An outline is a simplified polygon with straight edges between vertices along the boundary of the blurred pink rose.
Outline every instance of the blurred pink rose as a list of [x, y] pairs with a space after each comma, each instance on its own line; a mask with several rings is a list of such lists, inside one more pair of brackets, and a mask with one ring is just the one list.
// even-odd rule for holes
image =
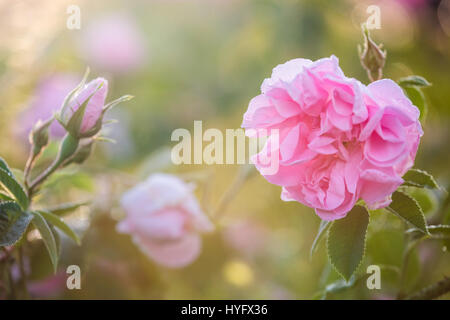
[[66, 286], [67, 275], [65, 271], [61, 271], [57, 273], [50, 276], [45, 279], [37, 281], [34, 281], [28, 284], [28, 289], [31, 296], [37, 298], [52, 298], [60, 296], [64, 291], [67, 287]]
[[118, 224], [117, 230], [122, 233], [130, 234], [135, 242], [143, 252], [156, 262], [164, 266], [174, 268], [183, 267], [193, 262], [200, 255], [201, 245], [201, 239], [199, 233], [211, 231], [213, 226], [209, 219], [202, 211], [193, 193], [193, 186], [185, 183], [177, 177], [166, 174], [153, 174], [146, 180], [124, 194], [120, 203], [127, 213], [126, 218]]
[[252, 159], [258, 170], [262, 171], [266, 165], [261, 159], [267, 157], [277, 157], [279, 161], [279, 169], [274, 175], [263, 174], [268, 181], [283, 187], [281, 198], [286, 201], [298, 201], [314, 209], [323, 220], [334, 220], [344, 217], [360, 197], [375, 209], [390, 204], [390, 195], [403, 181], [401, 177], [413, 164], [422, 130], [418, 120], [419, 111], [406, 97], [399, 86], [391, 80], [381, 80], [365, 86], [355, 79], [346, 77], [338, 65], [338, 59], [334, 56], [313, 62], [305, 59], [295, 59], [276, 67], [273, 71], [271, 78], [265, 80], [261, 88], [262, 94], [252, 99], [245, 114], [242, 126], [247, 129], [256, 130], [257, 134], [264, 134], [264, 129], [279, 129], [279, 141], [278, 148], [272, 148], [270, 138], [261, 152]]
[[406, 7], [409, 7], [413, 9], [419, 9], [423, 7], [423, 6], [427, 4], [427, 2], [432, 2], [428, 0], [399, 0], [400, 3]]
[[81, 51], [89, 65], [102, 70], [120, 73], [125, 73], [134, 71], [140, 68], [145, 62], [146, 52], [145, 39], [132, 18], [126, 15], [118, 14], [112, 14], [97, 19], [88, 27], [81, 40]]
[[[22, 113], [19, 118], [15, 133], [23, 140], [28, 140], [28, 135], [38, 120], [45, 121], [52, 117], [54, 113], [60, 109], [66, 96], [78, 83], [80, 79], [75, 75], [63, 73], [59, 73], [49, 76], [43, 77], [36, 88], [33, 96], [29, 104], [29, 108]], [[55, 120], [50, 127], [50, 134], [56, 137], [62, 137], [65, 133], [65, 131], [61, 125]]]
[[85, 133], [94, 127], [97, 122], [102, 115], [102, 113], [108, 90], [108, 83], [106, 79], [102, 78], [96, 78], [85, 85], [78, 94], [73, 97], [69, 103], [65, 114], [60, 115], [65, 123], [67, 123], [75, 111], [90, 97], [90, 99], [86, 107], [81, 127], [81, 133]]

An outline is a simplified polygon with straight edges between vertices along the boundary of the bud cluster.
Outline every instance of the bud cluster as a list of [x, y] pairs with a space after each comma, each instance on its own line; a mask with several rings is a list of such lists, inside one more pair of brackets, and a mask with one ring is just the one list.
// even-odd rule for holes
[[[38, 186], [51, 174], [59, 168], [73, 163], [80, 164], [84, 162], [90, 155], [95, 141], [98, 140], [100, 132], [104, 124], [104, 117], [107, 111], [119, 103], [132, 99], [132, 96], [126, 95], [109, 103], [105, 104], [108, 88], [108, 83], [106, 79], [102, 78], [97, 78], [86, 83], [89, 72], [88, 69], [81, 82], [65, 98], [61, 108], [52, 118], [44, 122], [38, 122], [33, 129], [30, 135], [30, 141], [32, 148], [25, 172], [26, 184], [30, 186], [31, 192]], [[67, 132], [60, 145], [58, 154], [53, 164], [33, 181], [28, 181], [35, 160], [48, 144], [49, 140], [48, 128], [55, 118]]]

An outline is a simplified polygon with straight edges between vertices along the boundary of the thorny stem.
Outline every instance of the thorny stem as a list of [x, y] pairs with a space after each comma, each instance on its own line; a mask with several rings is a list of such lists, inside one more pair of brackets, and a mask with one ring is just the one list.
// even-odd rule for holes
[[443, 295], [449, 292], [450, 292], [450, 277], [446, 277], [438, 282], [428, 287], [424, 288], [418, 292], [407, 297], [404, 299], [411, 300], [430, 300], [438, 298]]

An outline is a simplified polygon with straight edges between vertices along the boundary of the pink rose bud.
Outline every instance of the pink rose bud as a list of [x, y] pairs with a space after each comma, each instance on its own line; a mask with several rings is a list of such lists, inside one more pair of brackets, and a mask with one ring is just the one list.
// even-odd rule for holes
[[[89, 137], [94, 135], [101, 129], [101, 121], [103, 116], [106, 97], [108, 89], [108, 82], [103, 78], [97, 78], [82, 86], [64, 105], [60, 117], [66, 128], [74, 137]], [[80, 121], [74, 121], [76, 117], [78, 116]], [[84, 110], [79, 110], [81, 108]]]
[[193, 186], [185, 183], [175, 176], [164, 174], [153, 174], [146, 180], [124, 194], [120, 202], [126, 213], [126, 218], [117, 225], [117, 230], [122, 233], [130, 234], [133, 240], [147, 256], [159, 264], [167, 267], [176, 268], [183, 267], [193, 262], [201, 252], [201, 240], [200, 233], [211, 231], [213, 226], [209, 219], [202, 211], [193, 193]]
[[263, 82], [260, 95], [251, 100], [242, 124], [244, 128], [263, 133], [269, 129], [279, 129], [279, 148], [269, 148], [271, 140], [267, 140], [265, 148], [252, 159], [259, 172], [266, 166], [267, 161], [260, 161], [268, 157], [277, 157], [279, 161], [279, 170], [274, 174], [263, 174], [269, 182], [283, 187], [281, 198], [286, 201], [297, 201], [315, 209], [316, 213], [324, 220], [333, 220], [345, 217], [359, 199], [363, 199], [371, 208], [380, 208], [390, 204], [390, 196], [403, 182], [402, 175], [412, 167], [422, 132], [419, 120], [419, 111], [404, 94], [401, 88], [392, 80], [379, 80], [366, 87], [355, 79], [346, 77], [338, 65], [338, 59], [334, 56], [313, 62], [305, 59], [295, 59], [278, 66], [274, 69], [271, 77]]

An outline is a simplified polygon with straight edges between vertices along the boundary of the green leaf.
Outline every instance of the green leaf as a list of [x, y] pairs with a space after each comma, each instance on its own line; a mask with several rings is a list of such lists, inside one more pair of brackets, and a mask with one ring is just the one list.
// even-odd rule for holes
[[439, 189], [439, 186], [435, 180], [433, 176], [425, 171], [417, 169], [411, 169], [402, 177], [405, 181], [404, 185], [409, 186], [419, 187], [422, 188]]
[[324, 237], [325, 236], [327, 231], [331, 225], [331, 222], [329, 221], [321, 220], [317, 234], [314, 240], [310, 250], [310, 258], [312, 258], [313, 254], [316, 252], [321, 241]]
[[76, 109], [67, 123], [66, 127], [67, 131], [75, 137], [79, 137], [82, 123], [84, 118], [86, 109], [88, 104], [91, 99], [97, 92], [102, 86], [104, 84], [100, 84], [90, 96], [79, 106], [77, 110]]
[[21, 205], [22, 209], [26, 210], [28, 207], [29, 203], [29, 199], [21, 185], [17, 182], [12, 174], [12, 173], [0, 168], [0, 182], [3, 187], [11, 193], [20, 205]]
[[405, 87], [412, 87], [410, 86], [419, 87], [428, 87], [432, 85], [430, 82], [429, 82], [424, 78], [420, 76], [414, 75], [410, 76], [404, 77], [397, 81], [400, 86]]
[[328, 232], [327, 246], [329, 259], [332, 265], [339, 274], [347, 281], [348, 281], [359, 266], [364, 255], [365, 249], [365, 245], [366, 233], [369, 221], [369, 215], [367, 209], [361, 206], [357, 205], [343, 218], [333, 222]]
[[357, 282], [358, 279], [353, 275], [348, 281], [341, 279], [335, 281], [329, 284], [322, 290], [315, 294], [316, 295], [312, 298], [315, 300], [319, 300], [317, 299], [323, 300], [327, 299], [328, 295], [332, 294], [336, 294], [348, 289], [352, 288]]
[[32, 219], [32, 215], [22, 211], [22, 210], [18, 204], [14, 202], [2, 202], [0, 205], [0, 246], [9, 246], [15, 244], [21, 237]]
[[61, 115], [63, 117], [65, 116], [70, 103], [73, 99], [84, 87], [91, 69], [87, 68], [83, 77], [79, 84], [66, 96], [63, 102], [62, 107], [59, 113], [56, 117], [59, 122], [64, 126], [65, 126], [63, 119], [61, 119]]
[[395, 191], [392, 196], [392, 200], [391, 204], [387, 208], [388, 210], [420, 230], [424, 233], [428, 234], [425, 217], [423, 212], [416, 200], [411, 197], [400, 191]]
[[128, 101], [134, 98], [133, 96], [129, 95], [125, 95], [121, 97], [113, 101], [112, 101], [105, 105], [103, 109], [103, 113], [111, 109], [118, 104], [124, 102]]
[[66, 127], [68, 132], [74, 136], [78, 136], [81, 127], [85, 112], [87, 106], [93, 94], [86, 100], [79, 107], [73, 114], [67, 123]]
[[[450, 225], [431, 225], [427, 227], [431, 238], [436, 239], [450, 239]], [[408, 233], [413, 234], [417, 234], [421, 231], [415, 228], [414, 228], [407, 230]]]
[[62, 248], [61, 244], [61, 240], [60, 235], [56, 229], [53, 225], [49, 224], [49, 226], [55, 239], [57, 253], [58, 257], [61, 255]]
[[80, 135], [82, 137], [91, 137], [98, 133], [101, 129], [102, 127], [105, 123], [103, 120], [105, 113], [118, 104], [122, 102], [128, 101], [132, 99], [134, 97], [130, 95], [125, 95], [107, 104], [103, 107], [101, 115], [97, 120], [93, 127], [89, 130]]
[[0, 192], [0, 200], [5, 201], [14, 201], [14, 199], [8, 195], [2, 192]]
[[0, 169], [2, 169], [9, 173], [10, 175], [14, 177], [12, 170], [10, 168], [7, 163], [4, 159], [0, 157]]
[[60, 205], [59, 206], [47, 209], [46, 211], [58, 216], [64, 215], [73, 211], [79, 208], [79, 207], [88, 205], [90, 203], [89, 201], [85, 201], [85, 202], [72, 203], [68, 203]]
[[49, 224], [53, 225], [59, 229], [78, 244], [79, 246], [80, 244], [80, 240], [78, 236], [62, 219], [58, 216], [50, 212], [42, 211], [38, 211], [45, 219]]
[[18, 181], [20, 183], [24, 181], [24, 174], [23, 170], [16, 168], [10, 168], [11, 172], [17, 182]]
[[428, 111], [428, 108], [426, 102], [425, 97], [421, 89], [416, 87], [404, 87], [403, 89], [408, 97], [411, 101], [413, 105], [414, 105], [419, 109], [420, 113], [419, 119], [422, 121], [425, 119]]
[[435, 213], [439, 205], [438, 199], [436, 195], [433, 191], [429, 189], [413, 187], [414, 188], [408, 188], [405, 190], [401, 190], [416, 200], [421, 208], [425, 216], [426, 217]]
[[58, 263], [58, 250], [56, 240], [51, 228], [41, 214], [37, 212], [32, 212], [34, 217], [32, 223], [37, 229], [40, 233], [49, 254], [51, 262], [53, 266], [54, 272], [56, 272]]

